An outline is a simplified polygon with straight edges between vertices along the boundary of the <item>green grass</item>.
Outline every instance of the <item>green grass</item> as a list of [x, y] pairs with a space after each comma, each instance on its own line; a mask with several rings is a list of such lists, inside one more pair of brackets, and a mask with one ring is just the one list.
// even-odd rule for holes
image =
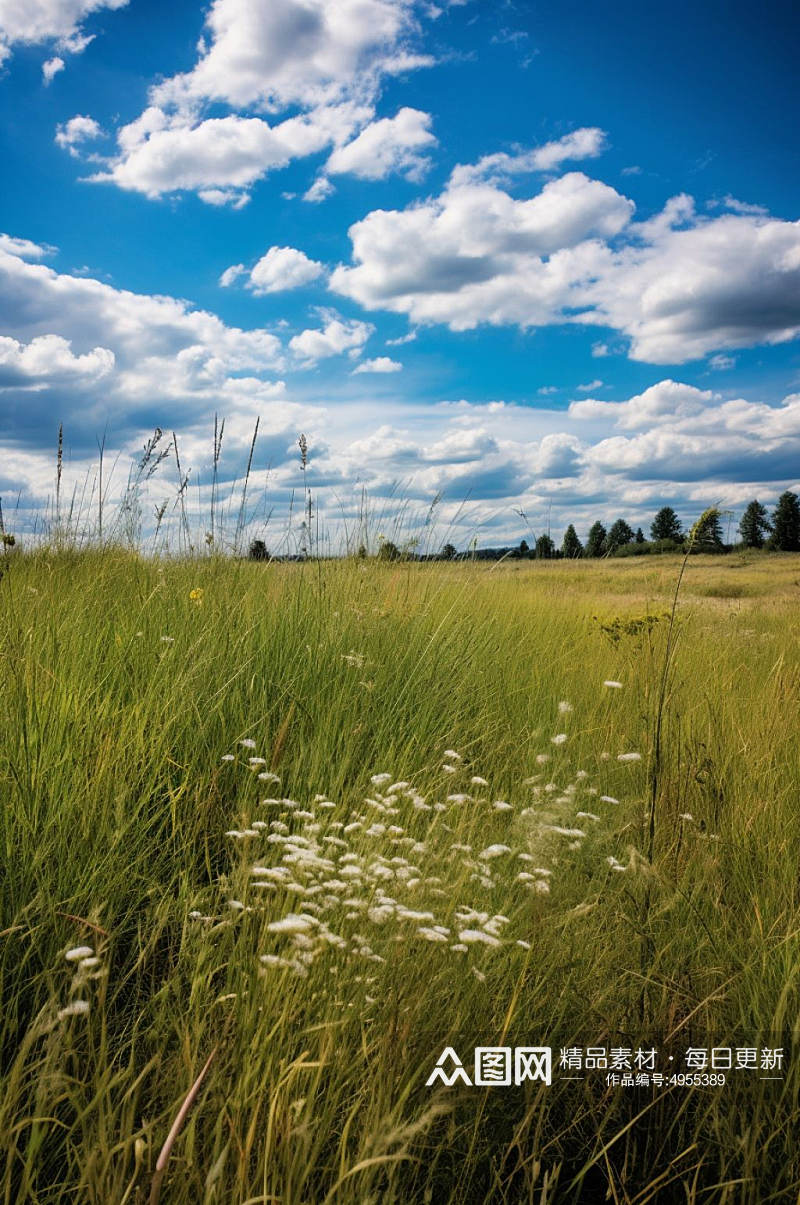
[[[652, 864], [647, 861], [654, 725], [678, 560], [484, 565], [252, 564], [212, 559], [161, 563], [109, 552], [10, 557], [0, 587], [0, 789], [2, 793], [0, 1199], [4, 1202], [146, 1202], [160, 1151], [180, 1107], [210, 1054], [213, 1060], [171, 1149], [160, 1190], [161, 1202], [303, 1203], [594, 1201], [790, 1202], [800, 1187], [798, 1082], [788, 1046], [797, 1038], [800, 911], [798, 832], [800, 649], [797, 632], [800, 558], [690, 558], [678, 608], [657, 786]], [[740, 1071], [723, 1088], [608, 1088], [600, 1071], [579, 1081], [506, 1088], [426, 1088], [425, 1081], [446, 1044], [469, 1063], [475, 1045], [586, 1047], [786, 1046], [788, 1067], [779, 1083]], [[495, 916], [500, 944], [459, 943], [458, 907]], [[323, 861], [290, 862], [269, 834], [296, 836]], [[287, 866], [298, 887], [258, 887], [253, 867]], [[268, 930], [274, 921], [320, 909], [300, 938]], [[90, 944], [100, 964], [78, 971], [64, 951]], [[89, 1015], [60, 1015], [72, 999], [89, 1001]], [[417, 934], [436, 924], [451, 931], [442, 943]], [[412, 784], [388, 794], [377, 773]], [[587, 832], [575, 840], [550, 831], [548, 823]], [[510, 847], [491, 861], [477, 856], [493, 843]]]

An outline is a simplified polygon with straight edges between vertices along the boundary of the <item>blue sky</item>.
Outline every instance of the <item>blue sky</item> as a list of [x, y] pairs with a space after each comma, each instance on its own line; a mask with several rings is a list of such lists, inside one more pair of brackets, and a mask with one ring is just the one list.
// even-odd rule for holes
[[[0, 150], [4, 164], [0, 232], [0, 495], [24, 526], [53, 491], [53, 447], [62, 421], [70, 475], [89, 479], [103, 432], [124, 485], [128, 464], [156, 426], [176, 432], [192, 473], [193, 505], [206, 505], [213, 414], [226, 416], [223, 480], [240, 475], [256, 415], [261, 420], [253, 483], [280, 510], [298, 484], [297, 435], [306, 430], [311, 447], [309, 479], [330, 529], [356, 512], [362, 484], [387, 517], [405, 500], [422, 510], [441, 493], [440, 515], [458, 544], [478, 530], [484, 544], [525, 535], [518, 510], [559, 530], [621, 515], [646, 528], [656, 507], [668, 501], [688, 520], [710, 502], [738, 511], [755, 495], [769, 503], [800, 474], [800, 225], [797, 221], [797, 18], [789, 4], [613, 4], [395, 0], [234, 0], [162, 6], [147, 0], [0, 0]], [[168, 493], [169, 462], [152, 496]]]

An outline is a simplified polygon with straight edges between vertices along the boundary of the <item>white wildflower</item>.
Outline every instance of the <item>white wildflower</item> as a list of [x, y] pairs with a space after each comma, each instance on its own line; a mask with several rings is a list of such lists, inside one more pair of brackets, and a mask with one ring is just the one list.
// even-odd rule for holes
[[555, 745], [561, 745], [566, 742], [567, 738], [567, 733], [559, 733], [551, 738], [551, 742]]
[[75, 1000], [59, 1011], [58, 1015], [59, 1019], [71, 1016], [85, 1015], [89, 1013], [90, 1009], [89, 1002], [84, 1000]]
[[244, 748], [254, 749], [256, 747], [256, 743], [254, 739], [250, 738], [244, 738], [239, 741], [240, 746]]
[[89, 946], [79, 946], [68, 949], [64, 956], [66, 960], [71, 962], [84, 960], [83, 959], [94, 955], [94, 949]]
[[500, 946], [502, 943], [498, 938], [486, 933], [482, 930], [472, 929], [464, 929], [458, 932], [459, 943], [474, 944], [480, 943], [495, 947]]
[[492, 806], [493, 810], [502, 812], [507, 811], [513, 810], [512, 805], [507, 802], [502, 800], [499, 800], [494, 802]]
[[561, 700], [558, 705], [558, 710], [560, 714], [566, 714], [571, 713], [573, 709], [572, 704], [565, 700]]
[[613, 804], [619, 804], [619, 800], [614, 797], [606, 795], [600, 796], [600, 801]]
[[637, 762], [642, 760], [641, 754], [637, 752], [627, 752], [629, 753], [618, 754], [617, 760], [621, 762]]
[[459, 762], [463, 760], [460, 754], [454, 750], [448, 749], [443, 752], [443, 757], [450, 760]]
[[482, 859], [491, 859], [511, 852], [510, 847], [503, 844], [493, 844], [479, 853], [478, 857]]
[[621, 682], [613, 680], [605, 680], [603, 683], [604, 686], [608, 688], [618, 689], [622, 689], [623, 685]]
[[269, 932], [291, 934], [305, 932], [312, 928], [316, 919], [304, 915], [294, 914], [291, 913], [280, 920], [270, 923], [267, 927]]

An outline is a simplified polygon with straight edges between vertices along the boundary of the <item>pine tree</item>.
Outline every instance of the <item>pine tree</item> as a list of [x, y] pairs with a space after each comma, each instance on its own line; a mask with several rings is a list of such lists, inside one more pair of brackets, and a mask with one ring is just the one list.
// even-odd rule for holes
[[574, 559], [581, 557], [584, 551], [583, 546], [578, 537], [573, 524], [569, 524], [564, 535], [562, 545], [562, 554], [565, 558]]
[[608, 533], [606, 543], [608, 551], [611, 552], [624, 545], [634, 542], [634, 533], [631, 527], [625, 520], [620, 518], [614, 522]]
[[635, 543], [642, 544], [646, 542], [644, 534], [642, 528], [638, 527], [635, 534]]
[[530, 550], [527, 542], [524, 538], [520, 541], [519, 548], [519, 555], [524, 558], [528, 556]]
[[791, 491], [786, 491], [780, 497], [773, 513], [772, 520], [773, 531], [769, 541], [769, 546], [782, 551], [800, 551], [800, 500], [796, 494]]
[[549, 559], [553, 557], [555, 553], [555, 546], [550, 536], [543, 534], [536, 539], [535, 554], [537, 558]]
[[669, 506], [664, 506], [657, 513], [651, 526], [651, 537], [654, 541], [669, 539], [678, 542], [683, 538], [682, 526], [674, 509]]
[[693, 552], [718, 552], [723, 551], [722, 528], [719, 508], [711, 507], [704, 512], [693, 526], [689, 535], [690, 547]]
[[768, 518], [766, 509], [758, 500], [754, 500], [746, 507], [739, 525], [739, 530], [744, 546], [750, 548], [762, 548], [771, 529], [771, 525]]
[[599, 557], [604, 555], [606, 551], [606, 544], [607, 532], [602, 522], [598, 521], [593, 524], [588, 533], [586, 548], [586, 555], [590, 557]]

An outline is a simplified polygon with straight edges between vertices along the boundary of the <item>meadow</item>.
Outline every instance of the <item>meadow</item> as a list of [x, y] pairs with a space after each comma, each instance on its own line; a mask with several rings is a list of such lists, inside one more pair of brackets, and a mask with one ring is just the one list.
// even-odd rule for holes
[[[272, 565], [214, 557], [158, 560], [111, 549], [71, 553], [41, 549], [2, 561], [0, 656], [0, 976], [0, 1198], [5, 1204], [58, 1202], [271, 1205], [512, 1202], [794, 1202], [800, 1189], [800, 1094], [792, 1047], [797, 1044], [800, 967], [800, 743], [800, 556], [690, 556], [672, 616], [681, 560], [395, 564], [371, 559]], [[784, 1049], [783, 1068], [729, 1070], [726, 1084], [607, 1085], [605, 1070], [560, 1070], [559, 1052], [589, 1046], [683, 1052], [689, 1048]], [[470, 1067], [474, 1047], [552, 1046], [553, 1082], [489, 1087], [425, 1083], [447, 1045]]]

